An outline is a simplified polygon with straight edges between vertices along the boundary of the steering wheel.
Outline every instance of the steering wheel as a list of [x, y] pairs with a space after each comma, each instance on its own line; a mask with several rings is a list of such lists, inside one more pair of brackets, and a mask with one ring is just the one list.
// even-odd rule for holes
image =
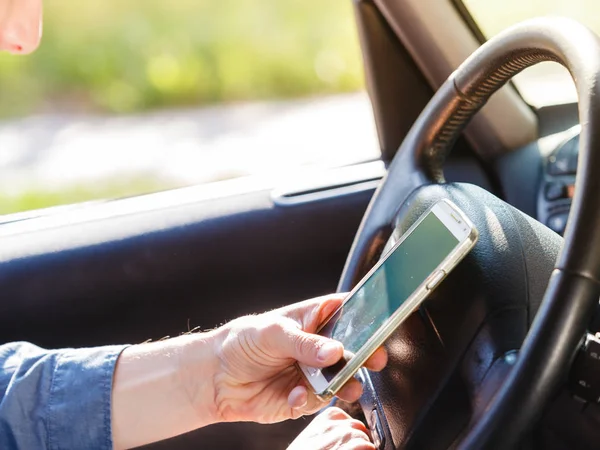
[[[388, 368], [379, 374], [362, 373], [366, 391], [361, 402], [367, 418], [375, 409], [385, 429], [385, 448], [457, 448], [462, 449], [515, 448], [541, 417], [545, 408], [563, 384], [600, 297], [600, 167], [600, 40], [589, 29], [570, 19], [548, 18], [526, 21], [503, 32], [480, 47], [442, 85], [408, 133], [367, 210], [349, 254], [338, 290], [347, 292], [364, 275], [382, 253], [382, 249], [398, 238], [426, 209], [441, 198], [448, 198], [466, 212], [481, 234], [475, 248], [426, 301], [423, 307], [398, 329], [386, 344], [390, 358]], [[542, 61], [556, 61], [567, 68], [575, 81], [579, 98], [580, 152], [575, 193], [564, 241], [550, 230], [483, 189], [467, 184], [444, 182], [443, 163], [460, 132], [492, 94], [523, 69]]]

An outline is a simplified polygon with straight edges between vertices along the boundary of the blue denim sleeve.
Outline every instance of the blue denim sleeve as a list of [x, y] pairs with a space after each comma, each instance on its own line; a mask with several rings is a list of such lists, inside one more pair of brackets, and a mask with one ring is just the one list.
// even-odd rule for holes
[[126, 346], [112, 346], [79, 349], [45, 350], [34, 345], [22, 342], [0, 345], [0, 448], [4, 450], [29, 449], [49, 450], [66, 449], [112, 449], [111, 416], [111, 394], [114, 368], [119, 355]]

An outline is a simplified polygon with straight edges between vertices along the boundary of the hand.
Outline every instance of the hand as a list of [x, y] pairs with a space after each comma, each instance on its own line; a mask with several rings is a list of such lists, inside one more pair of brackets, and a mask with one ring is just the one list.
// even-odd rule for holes
[[303, 450], [307, 449], [316, 450], [376, 450], [376, 447], [370, 441], [366, 427], [362, 422], [352, 418], [339, 408], [333, 407], [327, 409], [316, 417], [291, 444], [287, 450]]
[[[219, 421], [252, 421], [262, 423], [272, 423], [313, 413], [325, 406], [306, 385], [295, 364], [296, 360], [312, 367], [327, 367], [339, 361], [343, 354], [343, 345], [337, 341], [314, 334], [321, 323], [341, 305], [343, 297], [338, 295], [309, 300], [259, 315], [236, 319], [217, 331], [215, 350], [221, 366], [214, 377], [214, 389], [215, 407]], [[362, 388], [358, 380], [352, 379], [338, 393], [338, 397], [351, 402], [356, 401], [362, 394]], [[380, 371], [387, 362], [387, 353], [380, 347], [364, 365], [371, 370]]]
[[[342, 357], [343, 349], [339, 342], [313, 334], [319, 326], [343, 301], [341, 296], [330, 296], [307, 301], [259, 315], [240, 318], [216, 330], [183, 336], [158, 342], [131, 346], [124, 350], [118, 360], [112, 386], [111, 423], [114, 449], [137, 447], [184, 433], [216, 422], [233, 421], [249, 421], [272, 423], [313, 413], [325, 406], [305, 385], [299, 371], [294, 365], [296, 360], [314, 367], [324, 367], [334, 364]], [[351, 379], [339, 392], [339, 398], [352, 402], [360, 397], [362, 389], [358, 381]], [[365, 365], [372, 370], [381, 370], [388, 360], [384, 349], [379, 349]]]

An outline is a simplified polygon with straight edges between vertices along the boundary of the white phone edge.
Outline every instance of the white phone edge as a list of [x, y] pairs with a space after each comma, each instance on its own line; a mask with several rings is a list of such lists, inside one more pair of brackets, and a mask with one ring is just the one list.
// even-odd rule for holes
[[415, 311], [439, 283], [432, 289], [427, 288], [431, 278], [442, 270], [444, 279], [450, 271], [469, 253], [477, 241], [478, 237], [477, 229], [461, 210], [449, 200], [444, 199], [437, 202], [424, 213], [398, 240], [386, 254], [363, 278], [345, 298], [350, 298], [371, 276], [412, 232], [430, 212], [434, 213], [446, 227], [459, 241], [457, 245], [425, 280], [373, 335], [336, 376], [329, 383], [319, 369], [312, 368], [299, 363], [297, 364], [302, 374], [317, 396], [322, 400], [327, 401], [333, 397], [342, 386], [350, 380], [366, 361], [385, 341], [410, 314]]

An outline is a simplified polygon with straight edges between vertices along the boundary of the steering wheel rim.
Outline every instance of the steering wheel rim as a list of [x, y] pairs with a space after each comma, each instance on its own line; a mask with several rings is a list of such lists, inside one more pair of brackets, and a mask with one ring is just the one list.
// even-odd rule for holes
[[575, 191], [563, 247], [545, 293], [541, 307], [521, 348], [519, 359], [482, 416], [455, 446], [462, 449], [489, 448], [514, 448], [527, 430], [540, 416], [552, 395], [565, 378], [574, 354], [585, 332], [600, 295], [600, 251], [600, 233], [594, 232], [600, 225], [600, 177], [593, 175], [593, 168], [600, 168], [600, 151], [593, 151], [600, 147], [600, 42], [596, 35], [578, 22], [562, 18], [544, 18], [526, 21], [510, 28], [491, 39], [466, 60], [444, 83], [421, 114], [406, 137], [366, 212], [347, 260], [339, 286], [339, 291], [348, 291], [374, 263], [398, 218], [400, 209], [415, 190], [424, 186], [444, 183], [443, 164], [453, 144], [471, 118], [487, 101], [492, 94], [523, 69], [543, 61], [555, 61], [565, 66], [573, 77], [579, 98], [579, 116], [581, 125], [579, 161]]

